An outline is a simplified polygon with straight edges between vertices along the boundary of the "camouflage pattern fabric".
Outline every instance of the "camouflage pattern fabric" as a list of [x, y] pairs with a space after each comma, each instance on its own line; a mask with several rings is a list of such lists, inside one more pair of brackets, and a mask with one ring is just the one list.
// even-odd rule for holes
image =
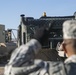
[[[33, 59], [35, 58], [35, 54], [37, 54], [41, 48], [41, 46], [37, 40], [34, 39], [30, 41], [25, 45], [23, 45], [16, 49], [11, 56], [9, 63], [8, 63], [5, 67], [4, 75], [75, 75], [76, 74], [76, 56], [71, 57], [69, 58], [65, 61], [65, 63], [64, 63], [60, 61], [55, 62], [51, 61], [46, 61]], [[72, 60], [74, 59], [75, 62], [71, 61]], [[68, 62], [69, 63], [66, 62], [68, 60]], [[70, 59], [69, 61], [68, 59]]]

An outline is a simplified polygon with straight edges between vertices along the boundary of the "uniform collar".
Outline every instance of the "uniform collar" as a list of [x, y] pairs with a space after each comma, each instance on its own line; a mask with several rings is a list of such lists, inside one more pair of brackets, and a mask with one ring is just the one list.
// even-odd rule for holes
[[73, 55], [69, 57], [65, 60], [65, 63], [70, 63], [71, 62], [76, 63], [76, 55]]

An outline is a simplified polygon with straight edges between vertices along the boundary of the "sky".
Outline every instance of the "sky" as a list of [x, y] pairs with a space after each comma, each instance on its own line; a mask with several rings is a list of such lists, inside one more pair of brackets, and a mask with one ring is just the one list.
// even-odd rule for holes
[[47, 16], [66, 16], [73, 15], [76, 10], [76, 0], [0, 0], [0, 24], [1, 24], [5, 25], [5, 29], [11, 29], [9, 28], [13, 29], [17, 29], [19, 24], [20, 24], [20, 16], [21, 14], [25, 14], [25, 17], [33, 17], [37, 19], [41, 17], [44, 11], [45, 12], [47, 13]]

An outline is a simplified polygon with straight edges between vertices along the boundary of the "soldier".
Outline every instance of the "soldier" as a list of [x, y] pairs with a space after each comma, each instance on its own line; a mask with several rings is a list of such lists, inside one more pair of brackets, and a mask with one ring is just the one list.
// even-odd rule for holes
[[[41, 44], [42, 46], [43, 42], [46, 42], [43, 40], [47, 39], [47, 35], [48, 37], [47, 33], [45, 34], [44, 35], [45, 31], [44, 33], [44, 28], [39, 29], [41, 30], [36, 30], [39, 32], [36, 32], [35, 37], [36, 38], [31, 40], [25, 45], [23, 45], [16, 49], [12, 54], [11, 58], [9, 62], [5, 67], [5, 70], [4, 75], [76, 75], [76, 20], [67, 20], [69, 21], [65, 21], [63, 25], [63, 40], [64, 40], [62, 44], [62, 48], [66, 54], [68, 58], [66, 59], [64, 63], [60, 61], [54, 62], [48, 61], [44, 61], [39, 59], [38, 61], [38, 59], [34, 59], [34, 58], [37, 53], [41, 48]], [[39, 33], [40, 31], [40, 35]]]

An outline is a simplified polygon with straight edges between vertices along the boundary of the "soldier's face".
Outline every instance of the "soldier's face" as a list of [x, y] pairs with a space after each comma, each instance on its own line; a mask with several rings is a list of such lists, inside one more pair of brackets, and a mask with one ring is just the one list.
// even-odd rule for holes
[[70, 39], [65, 39], [62, 44], [62, 48], [66, 55], [69, 56], [71, 55], [70, 51], [72, 50], [72, 40]]

